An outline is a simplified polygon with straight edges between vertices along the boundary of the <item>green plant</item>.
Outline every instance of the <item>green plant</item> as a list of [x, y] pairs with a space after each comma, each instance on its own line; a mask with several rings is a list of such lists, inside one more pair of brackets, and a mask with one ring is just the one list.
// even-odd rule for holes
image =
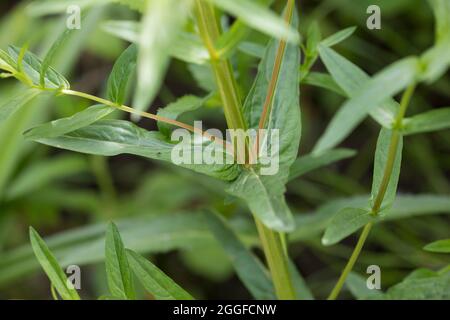
[[[171, 152], [177, 145], [169, 140], [173, 125], [207, 137], [199, 145], [216, 147], [219, 152], [227, 153], [227, 142], [217, 139], [193, 126], [177, 120], [182, 115], [196, 110], [214, 99], [220, 101], [228, 129], [278, 129], [280, 133], [279, 172], [275, 175], [261, 175], [258, 163], [207, 164], [203, 163], [182, 165], [187, 168], [219, 180], [219, 189], [244, 202], [254, 217], [259, 240], [252, 240], [263, 249], [269, 271], [249, 249], [221, 213], [214, 213], [209, 210], [198, 213], [198, 222], [205, 224], [230, 258], [238, 276], [256, 299], [312, 299], [312, 294], [288, 256], [288, 245], [298, 231], [295, 226], [303, 222], [292, 215], [285, 198], [287, 183], [312, 170], [355, 155], [352, 150], [336, 148], [368, 114], [381, 126], [375, 154], [371, 197], [368, 202], [361, 198], [354, 202], [340, 203], [334, 216], [318, 216], [319, 231], [325, 230], [322, 245], [332, 245], [363, 228], [355, 248], [328, 299], [336, 299], [346, 281], [365, 298], [368, 293], [361, 289], [361, 279], [351, 272], [374, 224], [395, 217], [396, 190], [400, 172], [404, 136], [450, 128], [450, 108], [441, 108], [406, 118], [406, 113], [416, 87], [422, 83], [431, 84], [447, 70], [450, 64], [450, 3], [444, 0], [430, 0], [436, 16], [436, 40], [434, 46], [418, 57], [403, 58], [371, 77], [331, 48], [350, 36], [356, 28], [348, 28], [322, 40], [318, 24], [312, 24], [306, 34], [306, 42], [301, 43], [298, 31], [298, 13], [294, 0], [288, 0], [281, 18], [265, 7], [273, 1], [184, 0], [178, 8], [178, 1], [150, 1], [146, 7], [143, 2], [132, 7], [143, 13], [142, 24], [126, 20], [106, 23], [105, 30], [133, 42], [118, 58], [108, 79], [106, 98], [71, 89], [68, 81], [50, 65], [54, 56], [74, 32], [63, 32], [42, 61], [24, 47], [10, 47], [8, 52], [0, 51], [0, 67], [3, 78], [15, 78], [23, 84], [23, 93], [0, 105], [0, 121], [4, 121], [17, 112], [38, 95], [73, 96], [97, 103], [73, 115], [33, 127], [23, 134], [27, 139], [55, 147], [98, 156], [113, 156], [126, 153], [172, 163]], [[132, 270], [144, 287], [157, 299], [187, 299], [192, 297], [151, 263], [133, 251], [125, 250], [116, 227], [111, 224], [107, 231], [105, 259], [110, 295], [104, 298], [135, 299]], [[215, 86], [207, 97], [185, 96], [154, 114], [144, 111], [159, 90], [171, 56], [202, 67], [208, 64]], [[333, 118], [311, 154], [297, 158], [302, 128], [299, 100], [302, 85], [317, 86], [349, 98]], [[448, 267], [427, 277], [409, 277], [377, 298], [401, 298], [419, 284], [426, 288], [418, 293], [421, 297], [447, 297], [449, 278]], [[65, 286], [65, 275], [40, 237], [32, 229], [30, 233], [33, 250], [56, 290], [62, 299], [77, 299], [79, 295]], [[232, 59], [239, 49], [260, 57], [257, 75], [245, 99], [241, 99], [243, 86], [239, 84]], [[158, 131], [147, 131], [128, 121], [111, 118], [115, 109], [131, 114], [133, 119], [148, 118], [158, 122]], [[249, 40], [250, 27], [271, 36], [265, 48]], [[133, 108], [125, 105], [135, 68], [138, 76]], [[217, 16], [224, 11], [237, 17], [236, 21], [224, 32]], [[320, 57], [329, 74], [310, 71]], [[246, 155], [253, 156], [254, 146], [247, 142]], [[152, 32], [161, 23], [168, 32]], [[403, 91], [403, 95], [399, 104], [392, 97]], [[194, 151], [198, 144], [189, 146]]]

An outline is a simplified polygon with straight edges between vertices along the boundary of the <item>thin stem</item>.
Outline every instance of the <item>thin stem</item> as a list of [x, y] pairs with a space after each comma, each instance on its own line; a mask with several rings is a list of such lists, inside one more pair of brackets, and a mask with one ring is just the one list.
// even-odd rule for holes
[[347, 263], [340, 276], [338, 281], [328, 297], [328, 300], [335, 300], [339, 294], [346, 279], [348, 275], [353, 268], [357, 260], [366, 240], [373, 225], [373, 222], [369, 222], [369, 223], [365, 225], [352, 254]]
[[[214, 46], [220, 36], [220, 28], [215, 15], [214, 8], [209, 1], [197, 0], [195, 9], [200, 35], [209, 51], [212, 69], [214, 73], [216, 82], [224, 108], [224, 112], [228, 127], [231, 129], [247, 129], [242, 112], [242, 107], [240, 98], [238, 93], [236, 81], [229, 59], [221, 59], [219, 54]], [[266, 227], [255, 217], [256, 224], [266, 258], [272, 277], [278, 298], [281, 299], [295, 299], [295, 295], [289, 273], [286, 252], [283, 248], [280, 234], [271, 230]], [[247, 150], [251, 156], [251, 150]]]
[[142, 117], [151, 119], [173, 125], [190, 131], [201, 135], [222, 146], [225, 146], [226, 149], [233, 154], [234, 150], [230, 144], [230, 143], [210, 134], [199, 129], [193, 126], [183, 123], [179, 121], [157, 115], [146, 112], [136, 110], [130, 107], [123, 105], [118, 104], [113, 102], [93, 95], [77, 91], [66, 89], [60, 91], [61, 94], [76, 96], [91, 100], [129, 113], [138, 115]]
[[[389, 147], [388, 154], [382, 180], [371, 210], [374, 216], [378, 215], [389, 184], [396, 158], [399, 141], [401, 134], [401, 126], [412, 96], [414, 92], [416, 85], [414, 82], [405, 91], [402, 96], [398, 113], [393, 125], [391, 139]], [[357, 260], [361, 252], [363, 246], [373, 225], [373, 222], [369, 222], [364, 228], [353, 251], [351, 256], [340, 276], [338, 281], [327, 299], [332, 300], [337, 298], [347, 277]]]

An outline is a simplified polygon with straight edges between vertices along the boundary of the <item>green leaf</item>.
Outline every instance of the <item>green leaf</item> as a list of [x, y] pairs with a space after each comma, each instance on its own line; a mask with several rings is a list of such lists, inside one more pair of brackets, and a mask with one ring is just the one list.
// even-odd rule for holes
[[294, 263], [290, 260], [288, 261], [289, 265], [288, 266], [291, 278], [292, 283], [296, 294], [296, 298], [300, 300], [314, 300], [314, 297], [311, 291], [307, 285], [304, 279], [299, 272], [296, 267]]
[[417, 75], [419, 66], [417, 58], [406, 58], [396, 62], [377, 74], [363, 85], [358, 93], [347, 101], [338, 111], [315, 147], [313, 152], [320, 152], [332, 148], [341, 142], [365, 117], [368, 113], [385, 101], [405, 88], [414, 81]]
[[318, 87], [329, 90], [343, 96], [347, 96], [346, 91], [345, 93], [332, 77], [328, 74], [316, 72], [310, 72], [302, 79], [301, 80], [301, 84], [305, 84]]
[[424, 247], [424, 250], [432, 252], [441, 253], [450, 253], [450, 239], [442, 239], [444, 240], [439, 240], [431, 243], [429, 244]]
[[374, 290], [367, 288], [366, 278], [354, 272], [350, 272], [346, 280], [346, 285], [349, 290], [356, 299], [361, 300], [379, 300], [383, 299], [383, 293], [379, 290], [374, 289]]
[[108, 285], [111, 295], [127, 299], [135, 299], [133, 280], [131, 271], [123, 243], [118, 230], [114, 223], [110, 223], [106, 232], [105, 253], [105, 262]]
[[258, 175], [253, 169], [249, 169], [242, 172], [239, 176], [227, 189], [230, 194], [242, 199], [246, 202], [251, 212], [257, 216], [265, 225], [274, 230], [286, 232], [292, 231], [294, 227], [294, 222], [291, 211], [287, 205], [283, 195], [286, 189], [283, 183], [276, 176]]
[[16, 112], [22, 107], [24, 106], [39, 94], [41, 90], [30, 88], [24, 90], [21, 94], [13, 97], [0, 104], [0, 124], [6, 120]]
[[[71, 35], [76, 29], [66, 29], [57, 39], [53, 44], [47, 53], [41, 65], [40, 72], [40, 86], [45, 88], [45, 78], [48, 77], [47, 72], [52, 64], [55, 57], [61, 48], [67, 43], [68, 39]], [[58, 74], [58, 80], [59, 80], [66, 85], [69, 85], [64, 80], [62, 76]]]
[[445, 0], [428, 0], [433, 10], [435, 16], [436, 24], [435, 22], [436, 38], [436, 43], [443, 42], [448, 42], [450, 34], [450, 3]]
[[27, 139], [34, 140], [49, 138], [55, 138], [76, 130], [87, 126], [105, 117], [115, 110], [114, 108], [100, 104], [98, 105], [94, 105], [84, 110], [77, 113], [70, 117], [59, 119], [37, 126], [26, 131], [24, 134]]
[[111, 73], [108, 79], [107, 88], [107, 95], [108, 99], [116, 103], [121, 105], [125, 102], [129, 81], [133, 74], [136, 66], [137, 52], [137, 46], [134, 44], [132, 44], [123, 52], [117, 60], [114, 65]]
[[238, 276], [255, 299], [275, 299], [274, 288], [267, 271], [259, 259], [250, 252], [240, 240], [224, 219], [223, 217], [211, 212], [205, 212], [205, 218], [210, 229], [216, 239], [221, 245], [229, 257], [233, 265]]
[[[224, 180], [232, 180], [236, 178], [240, 169], [235, 163], [228, 164], [230, 155], [225, 151], [221, 145], [210, 141], [192, 141], [195, 139], [188, 134], [189, 141], [182, 141], [178, 144], [169, 142], [166, 137], [159, 132], [153, 131], [147, 131], [138, 127], [131, 122], [120, 120], [101, 120], [90, 125], [54, 138], [43, 137], [43, 138], [32, 139], [38, 142], [56, 147], [89, 154], [108, 156], [113, 156], [121, 154], [132, 154], [148, 158], [170, 162], [172, 163], [172, 152], [185, 152], [192, 154], [195, 152], [200, 152], [199, 148], [210, 148], [224, 157], [224, 164], [208, 164], [206, 163], [196, 164], [190, 159], [192, 164], [180, 164], [180, 166]], [[174, 151], [176, 145], [178, 149]]]
[[385, 298], [389, 300], [446, 300], [450, 299], [450, 272], [448, 272], [434, 277], [416, 278], [412, 278], [406, 279], [400, 283], [390, 288], [385, 294]]
[[[371, 202], [373, 207], [375, 198], [376, 198], [381, 184], [387, 163], [391, 140], [393, 134], [398, 134], [391, 130], [382, 128], [379, 135], [375, 155], [374, 164], [373, 179], [371, 195]], [[381, 210], [382, 210], [391, 205], [395, 199], [401, 166], [403, 143], [403, 137], [399, 134], [399, 139], [396, 151], [395, 152], [395, 158], [392, 171], [390, 175], [389, 181], [382, 204]]]
[[314, 170], [328, 165], [346, 158], [352, 157], [357, 153], [353, 150], [349, 149], [331, 149], [333, 150], [328, 150], [321, 154], [310, 154], [303, 156], [299, 157], [291, 166], [290, 171], [289, 180], [295, 179], [309, 172]]
[[[268, 109], [266, 123], [263, 128], [269, 130], [275, 129], [279, 131], [279, 135], [280, 139], [279, 144], [280, 169], [278, 175], [279, 180], [286, 182], [289, 174], [288, 170], [297, 157], [298, 150], [301, 134], [301, 120], [299, 100], [299, 88], [298, 84], [300, 61], [300, 50], [298, 46], [288, 43], [282, 56], [276, 58], [279, 46], [279, 41], [272, 39], [267, 45], [264, 57], [259, 64], [257, 76], [243, 106], [243, 112], [249, 128], [258, 129], [260, 120], [267, 97], [272, 96]], [[291, 26], [297, 27], [298, 23], [298, 18], [294, 9]], [[281, 60], [281, 65], [277, 74], [274, 75], [276, 60]], [[271, 87], [272, 78], [276, 80], [275, 86]]]
[[317, 22], [313, 22], [309, 27], [307, 32], [306, 53], [307, 56], [315, 56], [317, 53], [317, 47], [320, 42], [322, 38], [319, 26]]
[[[24, 72], [32, 82], [35, 86], [41, 86], [41, 80], [42, 61], [36, 56], [32, 52], [26, 51], [21, 61], [22, 67]], [[58, 72], [54, 69], [48, 65], [45, 75], [45, 82], [43, 87], [53, 89], [69, 89], [70, 85], [68, 81]], [[10, 45], [9, 50], [10, 55], [16, 62], [20, 62], [20, 55], [21, 49]], [[51, 54], [55, 56], [55, 53]]]
[[403, 124], [403, 128], [402, 133], [406, 135], [442, 130], [450, 128], [450, 107], [446, 107], [448, 108], [443, 108], [431, 110], [414, 116], [410, 118], [404, 119]]
[[44, 160], [36, 161], [22, 170], [10, 185], [5, 194], [5, 200], [11, 201], [27, 195], [34, 192], [39, 192], [39, 189], [58, 179], [66, 178], [72, 175], [88, 171], [88, 164], [85, 158], [80, 155], [67, 155], [54, 158], [49, 158]]
[[163, 272], [148, 260], [136, 253], [127, 249], [126, 252], [132, 269], [135, 274], [147, 291], [153, 295], [158, 300], [193, 300], [193, 297], [177, 284]]
[[[145, 110], [154, 99], [162, 83], [170, 58], [168, 52], [172, 44], [176, 42], [176, 36], [184, 24], [188, 16], [192, 2], [191, 0], [166, 0], [164, 1], [149, 1], [143, 17], [139, 39], [138, 68], [138, 78], [137, 85], [134, 97], [134, 105], [136, 109], [140, 111]], [[164, 32], [160, 29], [163, 24]]]
[[288, 27], [283, 19], [257, 2], [252, 0], [211, 0], [216, 6], [237, 17], [243, 22], [255, 29], [273, 37], [280, 39], [286, 39], [290, 42], [297, 44], [300, 42], [300, 36], [295, 28], [296, 27]]
[[[209, 54], [198, 35], [189, 32], [179, 31], [176, 36], [176, 39], [167, 50], [171, 56], [185, 62], [197, 64], [204, 64], [209, 61]], [[103, 24], [102, 25], [103, 30], [115, 36], [130, 42], [139, 43], [139, 35], [140, 25], [137, 21], [120, 20], [118, 21], [108, 21]]]
[[[171, 119], [175, 120], [182, 114], [186, 112], [193, 111], [199, 108], [204, 104], [206, 99], [198, 97], [191, 95], [187, 95], [180, 98], [179, 99], [163, 108], [159, 109], [157, 113], [160, 116]], [[158, 122], [158, 127], [161, 132], [166, 136], [170, 136], [171, 129], [171, 125], [163, 122]]]
[[61, 297], [65, 300], [79, 300], [80, 298], [77, 292], [73, 287], [71, 289], [68, 285], [68, 280], [64, 272], [59, 265], [57, 261], [53, 255], [50, 251], [45, 243], [34, 229], [30, 226], [30, 239], [33, 250], [36, 257], [53, 285]]
[[374, 220], [374, 216], [372, 215], [370, 210], [366, 209], [348, 207], [341, 210], [335, 215], [333, 217], [325, 231], [325, 233], [322, 239], [322, 244], [327, 246], [335, 244], [358, 230], [369, 222]]
[[[322, 45], [319, 48], [320, 56], [326, 67], [335, 81], [344, 91], [347, 97], [352, 98], [357, 96], [366, 84], [370, 81], [370, 77], [360, 68], [333, 50]], [[390, 128], [395, 118], [399, 105], [392, 99], [380, 102], [375, 110], [370, 110], [370, 115], [379, 123], [384, 127]]]
[[349, 27], [339, 31], [332, 35], [326, 38], [320, 42], [321, 45], [327, 47], [331, 47], [345, 40], [349, 37], [355, 32], [356, 28], [355, 26], [353, 27]]

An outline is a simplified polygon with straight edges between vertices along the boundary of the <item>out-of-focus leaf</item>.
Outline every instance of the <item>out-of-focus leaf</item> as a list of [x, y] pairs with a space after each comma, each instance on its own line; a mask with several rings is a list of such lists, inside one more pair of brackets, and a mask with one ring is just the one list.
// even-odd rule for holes
[[450, 253], [450, 239], [442, 239], [444, 240], [439, 240], [431, 243], [429, 244], [424, 247], [424, 250], [432, 252], [441, 253]]
[[354, 156], [357, 153], [353, 150], [349, 149], [331, 149], [333, 150], [328, 150], [323, 153], [318, 155], [314, 154], [310, 154], [303, 156], [299, 157], [291, 166], [290, 171], [289, 180], [292, 180], [301, 176], [311, 171], [328, 165], [341, 160]]
[[300, 300], [314, 300], [314, 297], [311, 291], [307, 285], [303, 277], [302, 277], [294, 263], [290, 260], [288, 261], [289, 265], [288, 265], [292, 283], [296, 294], [296, 298]]
[[436, 300], [446, 300], [450, 299], [450, 271], [443, 274], [433, 277], [418, 278], [406, 279], [400, 283], [390, 288], [385, 295], [385, 299], [390, 300], [429, 300], [427, 299]]
[[[158, 115], [167, 118], [175, 120], [182, 114], [186, 112], [193, 111], [201, 107], [205, 103], [205, 99], [191, 95], [187, 95], [180, 98], [176, 101], [170, 104], [165, 107], [158, 110]], [[158, 127], [161, 132], [165, 135], [170, 136], [171, 129], [170, 125], [162, 122], [158, 122]]]
[[137, 52], [137, 46], [134, 44], [132, 44], [123, 52], [117, 60], [113, 67], [112, 71], [109, 77], [107, 87], [107, 95], [110, 100], [116, 103], [121, 105], [125, 102], [129, 81], [134, 72], [136, 66]]
[[45, 138], [54, 138], [87, 126], [105, 117], [116, 109], [103, 105], [94, 105], [82, 111], [81, 111], [70, 117], [55, 120], [27, 130], [24, 134], [27, 139], [34, 140]]
[[367, 287], [366, 279], [358, 274], [354, 272], [350, 272], [346, 280], [346, 285], [349, 290], [356, 299], [361, 300], [379, 300], [383, 299], [383, 292], [376, 290], [372, 290]]
[[[139, 37], [138, 69], [138, 78], [137, 85], [134, 97], [134, 107], [140, 111], [145, 110], [154, 99], [162, 83], [170, 58], [168, 53], [170, 48], [177, 38], [176, 36], [185, 22], [188, 16], [192, 2], [191, 0], [167, 0], [163, 1], [149, 1], [145, 11]], [[164, 29], [161, 33], [161, 25], [164, 25]]]
[[63, 156], [53, 159], [46, 159], [46, 160], [33, 163], [20, 173], [9, 187], [5, 195], [5, 200], [13, 200], [27, 195], [41, 188], [52, 181], [70, 176], [88, 170], [88, 165], [84, 157], [77, 155], [70, 155], [68, 156]]
[[302, 84], [305, 84], [314, 86], [326, 89], [334, 92], [338, 94], [343, 96], [347, 96], [347, 94], [343, 91], [332, 77], [328, 74], [316, 72], [309, 72], [301, 81]]
[[450, 40], [449, 35], [450, 37], [450, 3], [445, 0], [428, 0], [433, 10], [436, 22], [435, 24], [436, 36], [436, 43], [447, 42]]
[[110, 223], [106, 232], [105, 253], [105, 261], [108, 284], [111, 295], [127, 299], [134, 299], [135, 297], [133, 281], [132, 275], [127, 256], [123, 243], [118, 230], [115, 224]]
[[[331, 121], [324, 134], [319, 140], [313, 152], [320, 152], [332, 148], [341, 142], [364, 118], [368, 113], [393, 96], [413, 82], [417, 76], [419, 68], [418, 58], [406, 58], [396, 62], [377, 74], [371, 79], [363, 84], [359, 92], [348, 100], [338, 111]], [[321, 49], [322, 52], [328, 49]]]
[[45, 243], [34, 229], [30, 227], [30, 239], [33, 250], [36, 257], [50, 280], [52, 284], [58, 292], [61, 297], [65, 300], [80, 300], [79, 296], [75, 288], [71, 288], [68, 284], [68, 280], [64, 272], [59, 265], [56, 259], [50, 251]]
[[183, 141], [178, 144], [169, 142], [161, 133], [154, 131], [147, 131], [138, 127], [131, 122], [120, 120], [101, 120], [88, 126], [60, 136], [52, 138], [37, 138], [36, 141], [45, 144], [60, 148], [84, 153], [107, 156], [112, 156], [122, 154], [132, 154], [173, 163], [172, 156], [172, 152], [175, 146], [180, 149], [173, 152], [201, 152], [205, 147], [213, 148], [215, 152], [220, 153], [223, 157], [224, 164], [194, 164], [192, 160], [189, 164], [181, 164], [179, 165], [223, 180], [234, 180], [240, 170], [235, 163], [231, 164], [227, 157], [231, 157], [222, 146], [209, 140], [197, 142], [193, 141]]
[[450, 108], [448, 107], [446, 108], [434, 109], [406, 119], [403, 122], [403, 129], [402, 133], [406, 135], [443, 130], [450, 128]]
[[321, 41], [320, 44], [326, 47], [331, 47], [345, 40], [349, 37], [355, 32], [356, 28], [357, 27], [350, 27], [343, 29], [328, 37]]
[[[183, 31], [179, 31], [176, 35], [176, 39], [167, 50], [171, 56], [185, 62], [197, 64], [205, 64], [209, 59], [209, 54], [207, 50], [204, 46], [199, 37], [195, 34]], [[139, 36], [140, 24], [135, 21], [122, 20], [124, 21], [111, 21], [105, 22], [102, 26], [103, 30], [124, 40], [135, 43], [139, 43]]]
[[[323, 46], [319, 46], [319, 50], [320, 56], [326, 67], [335, 81], [345, 92], [348, 97], [352, 98], [357, 96], [370, 79], [370, 78], [365, 72], [348, 60], [330, 48]], [[370, 110], [370, 115], [379, 123], [384, 127], [390, 128], [395, 117], [398, 104], [393, 99], [389, 99], [381, 102], [375, 110]]]
[[126, 251], [131, 267], [145, 289], [153, 295], [157, 300], [191, 300], [194, 298], [163, 272], [148, 260], [136, 253], [127, 249]]
[[39, 94], [40, 90], [32, 88], [28, 88], [23, 91], [20, 95], [15, 96], [0, 103], [0, 124], [6, 120], [16, 112], [22, 107], [24, 106]]
[[300, 41], [300, 36], [294, 27], [289, 27], [283, 19], [262, 5], [255, 1], [249, 0], [211, 0], [215, 5], [233, 15], [241, 19], [245, 23], [257, 30], [267, 34], [267, 35], [281, 39], [286, 39], [290, 42], [298, 44]]
[[352, 208], [348, 207], [341, 210], [332, 218], [327, 228], [326, 228], [324, 236], [322, 238], [322, 245], [332, 245], [337, 243], [341, 240], [355, 232], [368, 223], [373, 220], [374, 220], [374, 216], [371, 214], [370, 210], [358, 208]]
[[317, 22], [313, 22], [309, 27], [307, 32], [306, 51], [306, 55], [309, 56], [313, 56], [317, 54], [317, 47], [320, 42], [322, 38], [320, 30], [319, 25]]
[[395, 158], [390, 176], [389, 181], [382, 203], [381, 210], [383, 210], [391, 205], [395, 198], [400, 173], [403, 144], [403, 139], [402, 135], [386, 128], [382, 128], [380, 132], [375, 153], [373, 177], [371, 196], [371, 202], [373, 206], [383, 179], [384, 174], [388, 159], [389, 150], [391, 146], [391, 141], [392, 135], [397, 134], [398, 136], [398, 141], [397, 148], [395, 151]]
[[222, 217], [212, 212], [205, 212], [205, 218], [211, 231], [217, 240], [221, 245], [229, 257], [235, 268], [236, 273], [255, 299], [275, 299], [274, 288], [267, 271], [262, 264], [244, 245]]

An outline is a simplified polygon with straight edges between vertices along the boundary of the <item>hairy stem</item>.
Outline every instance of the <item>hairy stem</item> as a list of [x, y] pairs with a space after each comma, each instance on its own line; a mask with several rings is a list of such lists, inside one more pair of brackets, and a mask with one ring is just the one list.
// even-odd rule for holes
[[[216, 18], [214, 8], [210, 2], [202, 0], [196, 0], [196, 4], [195, 9], [200, 35], [209, 51], [212, 69], [215, 76], [216, 84], [223, 103], [225, 116], [229, 129], [247, 129], [242, 112], [242, 106], [230, 61], [227, 59], [221, 59], [215, 47], [216, 42], [220, 36], [220, 28]], [[289, 273], [286, 252], [283, 247], [281, 234], [267, 228], [255, 217], [256, 224], [266, 258], [272, 277], [278, 299], [295, 299], [295, 295]]]
[[[373, 215], [378, 216], [386, 191], [390, 181], [396, 156], [398, 145], [401, 134], [402, 122], [410, 101], [415, 89], [415, 83], [412, 83], [405, 91], [401, 99], [399, 111], [393, 125], [393, 131], [390, 142], [386, 164], [384, 171], [382, 180], [373, 205], [371, 209]], [[348, 261], [341, 274], [338, 281], [328, 297], [329, 300], [333, 300], [337, 298], [342, 288], [349, 273], [353, 268], [360, 254], [366, 240], [373, 225], [373, 221], [365, 225], [351, 256]]]

